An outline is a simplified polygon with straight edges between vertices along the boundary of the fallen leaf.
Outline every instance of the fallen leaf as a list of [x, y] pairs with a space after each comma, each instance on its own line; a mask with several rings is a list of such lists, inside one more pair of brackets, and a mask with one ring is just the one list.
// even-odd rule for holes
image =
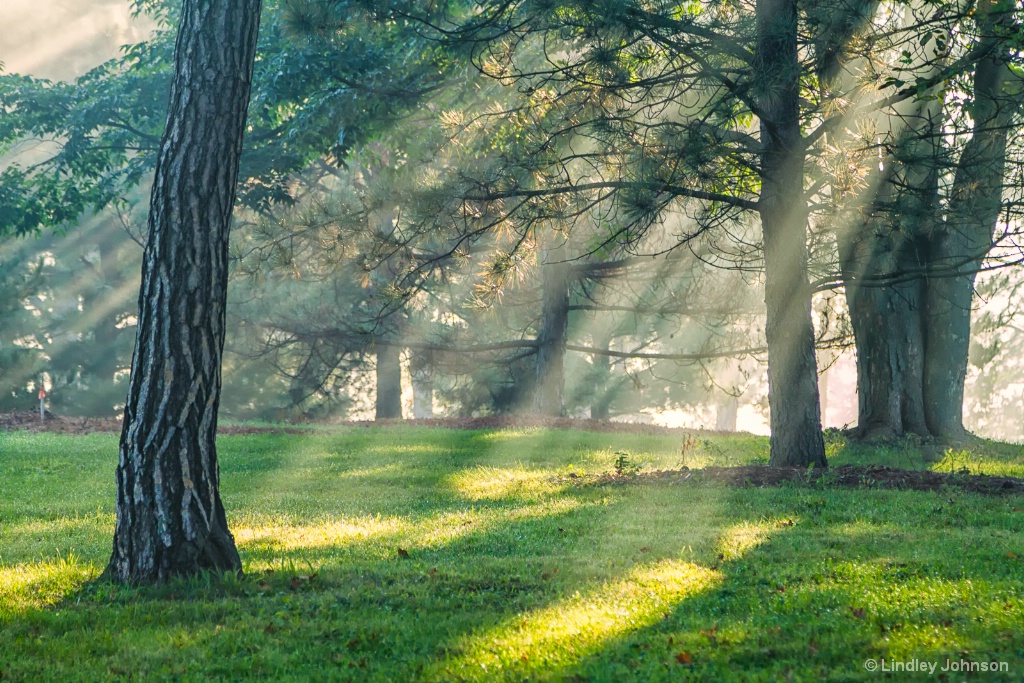
[[854, 617], [861, 619], [865, 618], [865, 610], [862, 608], [851, 608], [851, 611]]
[[640, 548], [640, 552], [642, 553], [646, 553], [650, 551], [650, 548], [646, 546]]
[[1018, 555], [1012, 551], [1008, 551], [1005, 555], [1006, 560], [1007, 559], [1017, 559]]
[[693, 660], [692, 655], [688, 652], [680, 652], [675, 655], [676, 662], [682, 665], [692, 665]]
[[400, 558], [409, 558], [410, 556], [408, 551], [402, 548], [398, 548], [397, 553]]

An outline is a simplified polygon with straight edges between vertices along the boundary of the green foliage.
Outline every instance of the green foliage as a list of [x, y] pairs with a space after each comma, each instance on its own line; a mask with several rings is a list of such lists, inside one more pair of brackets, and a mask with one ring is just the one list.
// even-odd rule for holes
[[[293, 201], [292, 176], [322, 157], [340, 166], [351, 151], [371, 140], [447, 79], [447, 58], [415, 33], [374, 21], [374, 17], [356, 5], [335, 4], [331, 11], [338, 25], [332, 32], [298, 36], [288, 31], [288, 15], [278, 2], [267, 2], [264, 8], [245, 146], [241, 164], [238, 201], [242, 206], [258, 210]], [[0, 105], [5, 113], [0, 122], [0, 149], [18, 145], [27, 137], [49, 141], [29, 163], [10, 163], [0, 173], [0, 233], [28, 234], [43, 227], [66, 228], [88, 210], [124, 202], [131, 189], [144, 182], [152, 171], [165, 120], [175, 36], [176, 7], [162, 0], [139, 0], [136, 10], [155, 14], [160, 26], [149, 41], [124, 47], [122, 56], [98, 67], [71, 83], [54, 83], [15, 74], [0, 74]]]
[[639, 472], [641, 468], [640, 464], [635, 462], [627, 451], [617, 451], [614, 453], [615, 457], [613, 464], [614, 471], [617, 476], [630, 476], [635, 475]]
[[[494, 681], [555, 680], [677, 681], [681, 679], [762, 681], [877, 680], [862, 667], [865, 659], [1008, 661], [1011, 681], [1024, 664], [1024, 601], [1019, 582], [1024, 545], [1019, 519], [1020, 497], [787, 487], [762, 489], [679, 485], [572, 486], [557, 474], [570, 465], [589, 475], [606, 470], [613, 448], [667, 468], [678, 458], [678, 437], [532, 430], [484, 432], [391, 428], [221, 437], [222, 493], [246, 568], [245, 578], [203, 576], [161, 587], [140, 589], [93, 582], [107, 560], [114, 519], [112, 470], [116, 459], [116, 435], [66, 436], [0, 433], [0, 555], [0, 669], [7, 680], [95, 680], [123, 677], [201, 679]], [[710, 437], [722, 450], [758, 453], [765, 439]]]
[[33, 316], [25, 307], [25, 302], [41, 290], [43, 279], [43, 261], [35, 259], [25, 244], [0, 251], [0, 411], [28, 410], [35, 408], [35, 393], [29, 389], [30, 382], [37, 383], [42, 369], [42, 361], [39, 351], [23, 336], [26, 325], [31, 324]]

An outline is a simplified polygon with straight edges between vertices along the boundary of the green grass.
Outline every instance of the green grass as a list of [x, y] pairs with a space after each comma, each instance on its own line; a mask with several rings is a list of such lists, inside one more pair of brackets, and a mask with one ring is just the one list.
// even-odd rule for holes
[[[682, 681], [874, 680], [885, 675], [864, 670], [865, 659], [1004, 661], [1010, 670], [978, 675], [992, 681], [1024, 679], [1024, 501], [948, 491], [931, 493], [799, 487], [736, 489], [707, 484], [576, 485], [566, 474], [611, 472], [618, 452], [647, 469], [765, 462], [768, 443], [752, 436], [694, 438], [684, 445], [679, 437], [544, 431], [466, 432], [395, 427], [292, 435], [221, 437], [222, 491], [247, 574], [243, 579], [204, 577], [157, 588], [136, 589], [93, 583], [108, 558], [112, 532], [116, 435], [65, 436], [0, 433], [0, 680], [48, 681], [153, 680], [435, 681], [452, 680]], [[832, 461], [1024, 474], [1021, 447], [980, 442], [968, 455], [936, 453], [916, 444], [884, 449], [851, 446], [834, 437], [828, 442]], [[924, 674], [897, 674], [894, 679], [938, 679]]]

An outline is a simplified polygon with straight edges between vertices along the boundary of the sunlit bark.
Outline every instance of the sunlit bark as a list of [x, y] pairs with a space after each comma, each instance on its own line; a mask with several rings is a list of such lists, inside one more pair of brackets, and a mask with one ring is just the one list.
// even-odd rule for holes
[[814, 334], [811, 316], [811, 290], [807, 275], [806, 217], [802, 192], [804, 151], [800, 130], [800, 65], [797, 44], [797, 0], [757, 0], [757, 44], [756, 57], [761, 143], [761, 194], [758, 204], [764, 241], [766, 322], [770, 420], [770, 465], [775, 466], [826, 466], [820, 416]]

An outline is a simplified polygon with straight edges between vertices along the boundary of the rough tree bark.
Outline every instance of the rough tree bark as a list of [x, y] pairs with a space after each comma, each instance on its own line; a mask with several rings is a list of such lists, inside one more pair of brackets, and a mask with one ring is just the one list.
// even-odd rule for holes
[[804, 143], [801, 138], [799, 117], [800, 67], [797, 40], [797, 0], [758, 0], [756, 6], [756, 59], [761, 145], [761, 192], [759, 207], [764, 243], [770, 422], [770, 466], [826, 466], [820, 416], [814, 334], [811, 316], [811, 290], [807, 275], [806, 215], [803, 194]]
[[378, 345], [376, 349], [376, 384], [375, 419], [379, 420], [388, 419], [402, 419], [400, 346], [395, 345]]
[[184, 0], [182, 7], [166, 128], [162, 138], [151, 197], [149, 235], [144, 256], [137, 337], [120, 445], [117, 473], [117, 519], [108, 575], [118, 583], [150, 583], [207, 570], [240, 572], [241, 565], [220, 498], [215, 440], [220, 392], [228, 266], [228, 239], [257, 41], [261, 0]]

